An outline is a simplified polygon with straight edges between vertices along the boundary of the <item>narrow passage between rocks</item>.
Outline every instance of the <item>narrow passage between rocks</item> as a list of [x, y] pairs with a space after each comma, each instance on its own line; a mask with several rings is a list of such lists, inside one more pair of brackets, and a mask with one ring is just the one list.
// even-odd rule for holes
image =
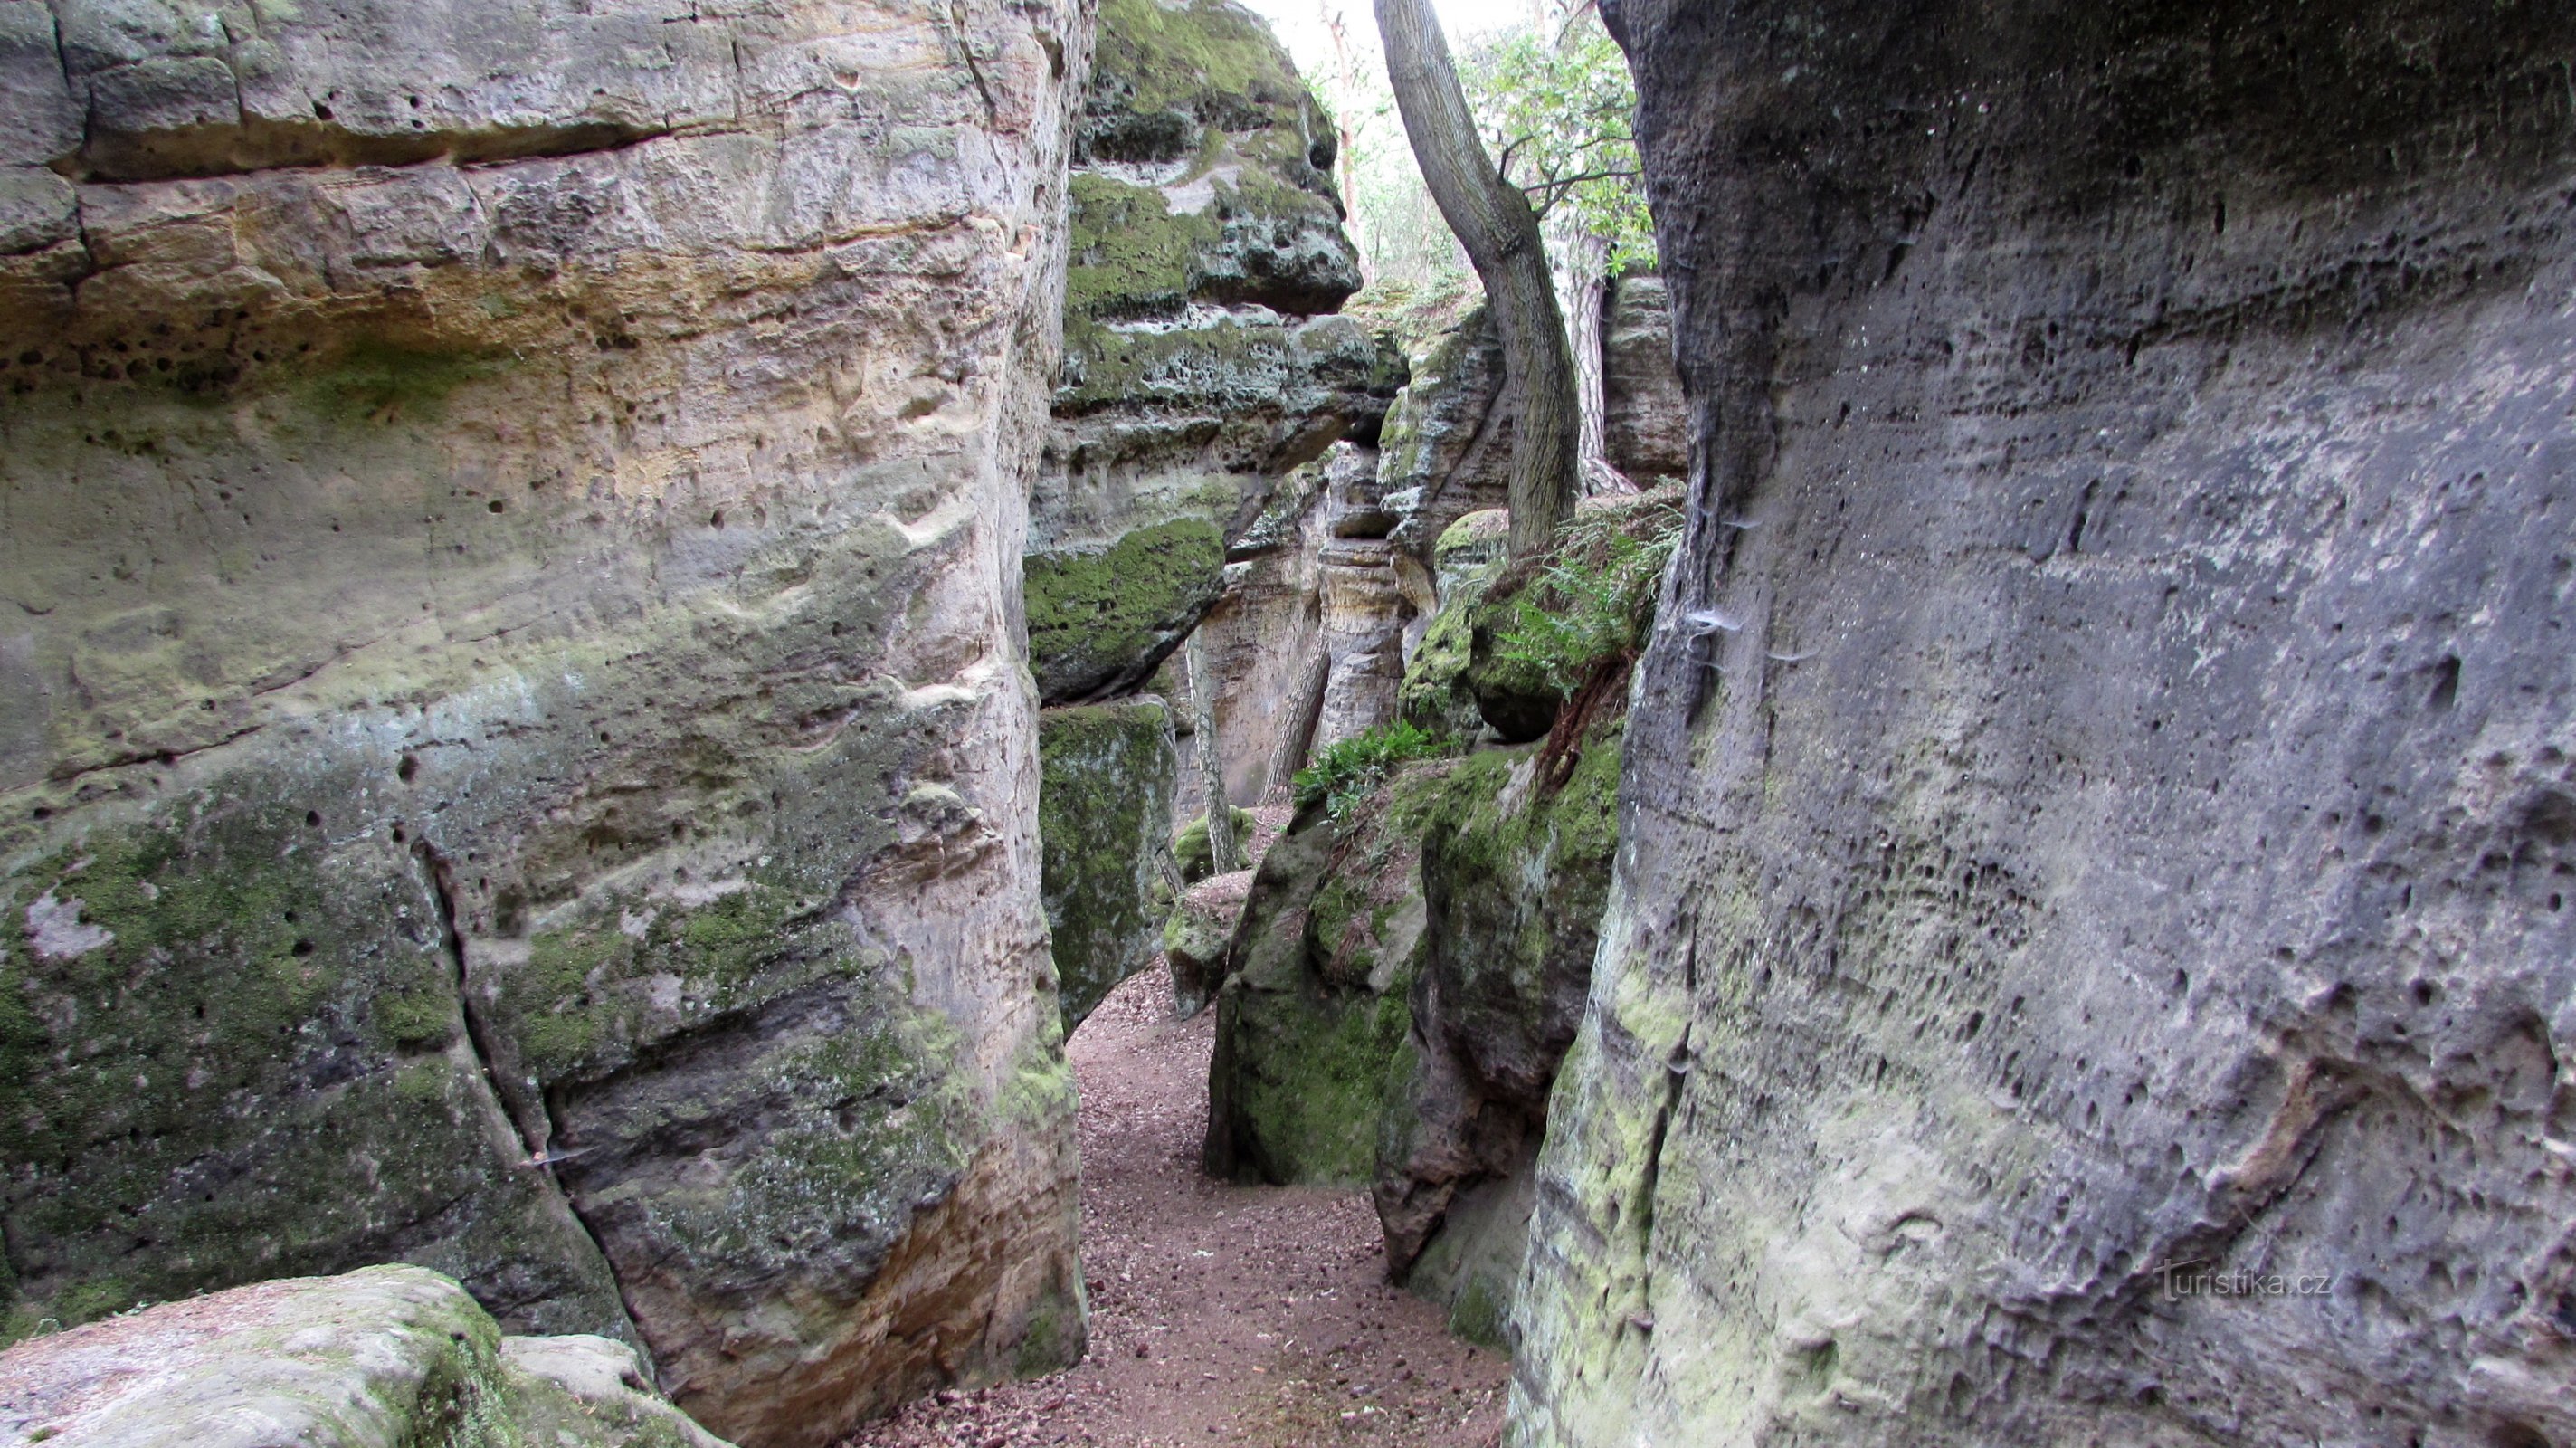
[[1160, 965], [1121, 984], [1082, 1026], [1067, 1048], [1080, 1086], [1084, 1258], [1091, 1307], [1090, 1352], [1082, 1364], [1056, 1376], [974, 1392], [944, 1392], [862, 1432], [846, 1448], [1016, 1448], [1020, 1445], [1418, 1445], [1422, 1448], [1485, 1448], [1499, 1442], [1506, 1360], [1451, 1337], [1434, 1308], [1385, 1283], [1379, 1228], [1365, 1191], [1229, 1186], [1200, 1172], [1214, 1011], [1174, 1021], [1168, 969]]

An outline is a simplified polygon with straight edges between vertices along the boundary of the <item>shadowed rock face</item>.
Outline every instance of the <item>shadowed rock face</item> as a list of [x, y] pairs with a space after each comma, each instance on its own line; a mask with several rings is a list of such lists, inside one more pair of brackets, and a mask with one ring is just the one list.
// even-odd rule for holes
[[[1553, 1097], [1523, 1303], [1517, 1443], [2569, 1442], [2576, 1327], [2567, 1142], [2576, 1138], [2576, 666], [2570, 520], [2576, 122], [2562, 75], [2576, 16], [2540, 4], [1848, 5], [1630, 0], [1612, 15], [1638, 72], [1643, 142], [1694, 421], [1693, 515], [1664, 616], [1716, 609], [1735, 626], [1662, 633], [1644, 664], [1629, 729], [1620, 861], [1585, 1021]], [[2326, 1285], [2316, 1295], [2215, 1296], [2167, 1289], [2174, 1265]]]
[[925, 1386], [1066, 1361], [1081, 1345], [1069, 1110], [1038, 897], [1032, 707], [1018, 639], [1018, 565], [1060, 310], [1062, 176], [1090, 40], [1080, 7], [790, 3], [722, 19], [652, 3], [235, 6], [0, 2], [0, 616], [0, 1151], [16, 1330], [255, 1279], [403, 1258], [458, 1276], [508, 1328], [631, 1335], [683, 1407], [746, 1444], [816, 1443]]
[[1148, 697], [1114, 703], [1051, 709], [1040, 714], [1040, 830], [1044, 865], [1042, 891], [1049, 922], [1065, 1030], [1069, 1035], [1119, 982], [1152, 963], [1175, 889], [1171, 824], [1176, 767], [1171, 714], [1163, 700]]

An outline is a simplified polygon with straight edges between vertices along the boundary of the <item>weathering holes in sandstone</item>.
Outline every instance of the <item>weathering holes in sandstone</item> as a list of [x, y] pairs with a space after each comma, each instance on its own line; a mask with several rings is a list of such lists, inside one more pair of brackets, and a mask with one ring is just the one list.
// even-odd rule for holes
[[2576, 10], [2553, 0], [1938, 0], [1872, 7], [1783, 0], [0, 0], [0, 1448], [997, 1448], [1057, 1444], [1611, 1448], [1813, 1444], [2576, 1448]]

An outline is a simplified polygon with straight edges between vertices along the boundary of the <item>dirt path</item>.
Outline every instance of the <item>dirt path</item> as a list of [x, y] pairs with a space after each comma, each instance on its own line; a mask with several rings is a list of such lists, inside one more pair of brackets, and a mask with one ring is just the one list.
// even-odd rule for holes
[[1171, 1021], [1169, 973], [1159, 967], [1123, 983], [1086, 1022], [1067, 1048], [1080, 1086], [1084, 1254], [1092, 1312], [1090, 1357], [1056, 1377], [922, 1402], [851, 1440], [847, 1448], [1010, 1448], [1041, 1444], [1159, 1445], [1403, 1445], [1407, 1448], [1485, 1448], [1499, 1440], [1505, 1360], [1452, 1339], [1431, 1307], [1384, 1284], [1378, 1225], [1363, 1192], [1222, 1186], [1199, 1173], [1214, 1011], [1187, 1022]]

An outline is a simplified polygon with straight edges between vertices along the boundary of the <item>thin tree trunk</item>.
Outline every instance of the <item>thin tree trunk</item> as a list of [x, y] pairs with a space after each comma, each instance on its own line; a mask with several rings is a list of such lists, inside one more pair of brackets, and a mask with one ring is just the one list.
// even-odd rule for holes
[[1578, 416], [1578, 460], [1582, 494], [1589, 496], [1635, 493], [1637, 487], [1607, 458], [1605, 381], [1605, 307], [1608, 248], [1600, 237], [1583, 228], [1568, 209], [1553, 212], [1545, 225], [1556, 288], [1564, 307], [1570, 354], [1575, 375]]
[[1360, 65], [1351, 44], [1346, 10], [1334, 0], [1318, 0], [1318, 15], [1334, 51], [1331, 82], [1333, 114], [1338, 146], [1334, 170], [1343, 205], [1344, 227], [1356, 253], [1364, 286], [1374, 284], [1376, 276], [1372, 239], [1359, 198], [1355, 126], [1349, 118], [1360, 93], [1357, 77]]
[[1195, 724], [1195, 739], [1207, 802], [1207, 835], [1211, 853], [1211, 874], [1222, 875], [1235, 871], [1238, 859], [1233, 835], [1232, 807], [1225, 789], [1215, 718], [1215, 682], [1203, 641], [1203, 630], [1192, 629], [1185, 646]]
[[1294, 774], [1304, 766], [1319, 721], [1330, 674], [1330, 654], [1325, 640], [1318, 636], [1291, 692], [1289, 726], [1282, 736], [1271, 772], [1271, 788], [1285, 788], [1292, 783]]
[[1504, 345], [1507, 384], [1517, 404], [1509, 494], [1511, 555], [1522, 560], [1545, 552], [1571, 504], [1578, 477], [1577, 412], [1573, 366], [1536, 216], [1520, 191], [1502, 179], [1481, 142], [1430, 0], [1374, 0], [1392, 87], [1427, 188], [1480, 278]]

